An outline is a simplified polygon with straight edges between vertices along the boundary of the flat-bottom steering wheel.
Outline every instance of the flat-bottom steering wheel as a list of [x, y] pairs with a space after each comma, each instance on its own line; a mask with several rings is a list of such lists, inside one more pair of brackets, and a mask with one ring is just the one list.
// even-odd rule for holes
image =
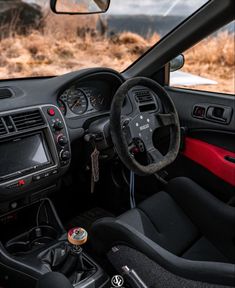
[[[111, 107], [110, 124], [110, 128], [112, 140], [118, 154], [123, 163], [128, 169], [141, 176], [154, 174], [156, 173], [170, 164], [175, 160], [178, 154], [180, 145], [180, 125], [177, 111], [170, 97], [163, 87], [154, 81], [150, 79], [142, 77], [137, 77], [128, 80], [121, 85], [114, 96]], [[122, 113], [123, 103], [129, 92], [136, 86], [140, 86], [148, 89], [152, 94], [157, 96], [162, 108], [161, 111], [151, 111], [141, 112], [138, 108], [126, 117]], [[154, 132], [157, 128], [169, 126], [170, 138], [168, 152], [164, 155], [154, 146], [153, 135]], [[145, 165], [140, 164], [135, 158], [133, 154], [130, 152], [129, 141], [130, 138], [135, 139], [140, 139], [144, 145], [145, 150], [151, 157], [152, 163]]]

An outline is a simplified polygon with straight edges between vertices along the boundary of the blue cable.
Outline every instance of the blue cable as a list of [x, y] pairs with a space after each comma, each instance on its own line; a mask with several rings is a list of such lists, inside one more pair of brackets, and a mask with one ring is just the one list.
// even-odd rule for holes
[[130, 204], [131, 210], [133, 208], [132, 197], [132, 173], [130, 170], [130, 177], [129, 186], [130, 200]]
[[131, 209], [132, 209], [136, 207], [135, 196], [135, 177], [134, 172], [130, 171], [130, 203]]

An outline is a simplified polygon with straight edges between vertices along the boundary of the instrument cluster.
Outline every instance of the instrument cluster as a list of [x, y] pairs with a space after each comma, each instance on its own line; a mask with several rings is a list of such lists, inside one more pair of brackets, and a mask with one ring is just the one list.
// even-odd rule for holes
[[107, 88], [105, 89], [100, 88], [96, 86], [81, 85], [75, 84], [65, 90], [57, 99], [58, 105], [61, 111], [67, 118], [71, 118], [76, 116], [90, 113], [100, 111], [104, 112], [109, 110], [110, 106], [110, 102], [111, 102], [109, 93], [107, 93]]

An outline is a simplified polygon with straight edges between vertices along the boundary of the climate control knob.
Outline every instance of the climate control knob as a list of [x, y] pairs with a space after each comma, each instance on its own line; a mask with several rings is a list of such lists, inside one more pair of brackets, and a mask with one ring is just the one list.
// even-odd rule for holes
[[71, 155], [69, 151], [62, 150], [60, 153], [60, 159], [63, 161], [68, 161], [70, 159]]
[[57, 119], [54, 123], [53, 128], [54, 126], [54, 129], [58, 131], [63, 129], [64, 126], [63, 125], [62, 121], [58, 120]]
[[66, 136], [62, 135], [60, 135], [57, 139], [58, 144], [61, 146], [65, 146], [68, 142], [68, 140]]

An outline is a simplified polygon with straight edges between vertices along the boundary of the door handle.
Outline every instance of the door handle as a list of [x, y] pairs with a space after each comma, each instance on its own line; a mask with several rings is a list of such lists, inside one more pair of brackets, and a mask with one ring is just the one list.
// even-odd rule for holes
[[209, 107], [207, 113], [207, 118], [213, 119], [219, 121], [225, 122], [227, 120], [223, 118], [224, 112], [225, 111], [224, 108], [218, 107]]
[[235, 164], [235, 157], [231, 156], [227, 155], [229, 156], [225, 156], [224, 159], [230, 162]]
[[206, 118], [213, 121], [213, 120], [217, 122], [228, 123], [230, 122], [232, 110], [230, 107], [213, 106], [209, 106], [206, 114]]

